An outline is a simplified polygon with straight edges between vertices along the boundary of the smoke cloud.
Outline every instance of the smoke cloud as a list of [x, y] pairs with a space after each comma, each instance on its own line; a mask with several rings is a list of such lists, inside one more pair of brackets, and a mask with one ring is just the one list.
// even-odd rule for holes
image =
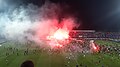
[[[36, 41], [40, 41], [40, 40], [44, 39], [44, 36], [49, 35], [54, 32], [54, 31], [58, 29], [59, 26], [63, 26], [61, 27], [68, 30], [72, 30], [75, 25], [77, 25], [73, 22], [75, 22], [75, 18], [73, 17], [66, 17], [61, 19], [63, 20], [59, 20], [59, 16], [61, 13], [62, 8], [58, 4], [50, 3], [48, 2], [43, 5], [44, 6], [39, 7], [35, 5], [31, 4], [29, 4], [26, 6], [20, 5], [19, 7], [15, 7], [15, 5], [13, 5], [10, 7], [7, 4], [7, 2], [3, 2], [5, 6], [2, 7], [9, 7], [7, 10], [6, 10], [1, 7], [0, 8], [0, 27], [1, 35], [5, 37], [8, 40], [10, 40], [22, 42], [26, 42], [28, 40]], [[2, 0], [0, 2], [1, 4]], [[4, 10], [3, 12], [1, 11]]]

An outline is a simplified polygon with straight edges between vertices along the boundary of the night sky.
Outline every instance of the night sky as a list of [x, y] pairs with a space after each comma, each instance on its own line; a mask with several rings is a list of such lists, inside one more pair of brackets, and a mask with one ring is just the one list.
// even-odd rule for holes
[[[46, 0], [47, 1], [49, 1], [53, 3], [60, 4], [62, 8], [63, 7], [64, 8], [62, 14], [64, 16], [71, 15], [72, 17], [72, 15], [76, 17], [77, 17], [77, 23], [81, 24], [80, 25], [79, 28], [76, 29], [92, 29], [98, 31], [120, 31], [120, 7], [119, 3], [120, 5], [120, 0]], [[31, 3], [35, 5], [41, 6], [45, 3], [45, 0], [25, 0], [21, 0], [24, 2], [21, 4], [27, 4]], [[10, 1], [14, 3], [15, 1], [16, 0], [12, 0]], [[20, 1], [18, 0], [15, 2]]]

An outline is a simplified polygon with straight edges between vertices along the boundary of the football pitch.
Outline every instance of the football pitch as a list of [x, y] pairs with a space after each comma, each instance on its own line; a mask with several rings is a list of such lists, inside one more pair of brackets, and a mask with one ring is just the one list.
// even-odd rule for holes
[[[119, 54], [118, 54], [115, 52], [111, 53], [113, 54], [107, 53], [96, 53], [92, 54], [88, 53], [89, 54], [80, 53], [73, 56], [75, 57], [70, 57], [72, 59], [66, 59], [69, 58], [69, 54], [70, 53], [63, 53], [65, 52], [57, 53], [50, 53], [46, 51], [39, 50], [40, 49], [35, 46], [29, 47], [30, 48], [29, 53], [28, 55], [24, 54], [24, 50], [25, 51], [27, 46], [23, 45], [15, 45], [11, 43], [8, 42], [0, 45], [3, 45], [0, 48], [0, 67], [20, 67], [20, 66], [24, 61], [29, 60], [33, 61], [33, 62], [35, 66], [36, 67], [76, 67], [77, 64], [78, 66], [79, 67], [120, 67], [120, 58]], [[120, 45], [120, 43], [119, 43], [108, 41], [97, 40], [96, 43], [102, 45]], [[8, 47], [11, 47], [9, 50]], [[37, 48], [38, 50], [36, 50]]]

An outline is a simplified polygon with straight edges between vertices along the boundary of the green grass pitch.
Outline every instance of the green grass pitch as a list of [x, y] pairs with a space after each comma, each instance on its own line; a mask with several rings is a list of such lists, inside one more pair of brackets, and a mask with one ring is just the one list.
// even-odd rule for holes
[[[33, 62], [35, 66], [36, 67], [76, 67], [77, 64], [78, 66], [79, 67], [103, 67], [101, 66], [108, 67], [120, 67], [120, 56], [117, 54], [111, 54], [113, 55], [105, 53], [104, 55], [104, 53], [88, 54], [77, 54], [77, 57], [73, 59], [70, 60], [66, 59], [66, 55], [62, 53], [56, 54], [49, 54], [46, 52], [36, 52], [36, 54], [32, 54], [32, 50], [31, 49], [31, 54], [27, 55], [22, 54], [24, 53], [24, 48], [25, 48], [24, 46], [20, 46], [12, 45], [12, 43], [4, 43], [0, 48], [0, 67], [20, 67], [21, 63], [27, 60], [29, 60], [33, 61]], [[96, 43], [103, 45], [120, 45], [120, 43], [110, 42], [112, 41], [107, 41], [97, 40]], [[16, 47], [20, 50], [14, 52], [14, 53], [6, 49], [8, 47], [10, 46], [14, 48], [15, 47]], [[6, 54], [7, 52], [11, 54], [10, 55], [6, 57]], [[15, 54], [18, 53], [19, 53], [19, 55]], [[68, 62], [69, 60], [69, 64]], [[69, 66], [66, 66], [67, 65]]]

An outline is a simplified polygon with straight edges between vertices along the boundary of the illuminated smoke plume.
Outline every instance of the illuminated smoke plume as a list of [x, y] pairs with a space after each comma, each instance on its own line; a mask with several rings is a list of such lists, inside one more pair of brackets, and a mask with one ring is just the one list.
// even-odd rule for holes
[[93, 52], [91, 53], [95, 52], [99, 52], [100, 49], [99, 46], [94, 43], [94, 40], [90, 40], [90, 52]]
[[[29, 40], [36, 42], [36, 43], [45, 42], [47, 41], [48, 42], [47, 40], [49, 40], [49, 44], [50, 43], [56, 42], [57, 39], [57, 45], [59, 40], [65, 40], [69, 38], [70, 36], [69, 37], [69, 33], [73, 28], [74, 26], [75, 28], [75, 18], [70, 16], [68, 17], [60, 18], [59, 16], [61, 13], [62, 8], [59, 5], [51, 3], [46, 2], [48, 3], [44, 3], [46, 4], [40, 7], [36, 6], [32, 4], [30, 4], [27, 6], [21, 6], [18, 8], [13, 9], [15, 10], [5, 11], [0, 13], [0, 31], [2, 32], [1, 35], [5, 36], [6, 39], [14, 41], [25, 42]], [[59, 20], [60, 19], [62, 20]]]

